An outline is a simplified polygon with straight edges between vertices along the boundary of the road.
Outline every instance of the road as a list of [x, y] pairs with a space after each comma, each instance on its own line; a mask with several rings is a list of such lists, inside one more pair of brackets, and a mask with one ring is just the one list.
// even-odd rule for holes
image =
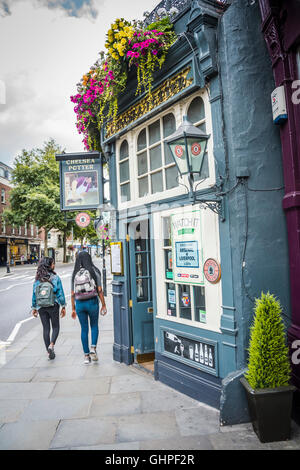
[[[17, 323], [27, 320], [22, 326], [18, 334], [23, 334], [31, 328], [37, 320], [31, 317], [31, 311], [32, 288], [36, 271], [36, 267], [24, 266], [24, 268], [17, 268], [11, 275], [0, 278], [0, 341], [7, 341], [12, 333]], [[71, 277], [73, 269], [73, 265], [67, 265], [56, 268], [55, 270], [60, 277], [62, 281], [68, 307], [70, 306], [70, 289]]]

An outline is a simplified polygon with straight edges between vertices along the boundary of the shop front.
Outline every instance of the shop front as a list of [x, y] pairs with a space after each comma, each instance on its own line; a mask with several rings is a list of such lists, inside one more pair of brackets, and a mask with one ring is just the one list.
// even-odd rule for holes
[[26, 263], [28, 259], [28, 241], [23, 239], [15, 239], [11, 238], [10, 240], [9, 249], [10, 263], [11, 265], [22, 264]]
[[5, 238], [0, 238], [0, 264], [1, 266], [5, 266], [7, 262], [7, 239]]
[[[245, 396], [239, 380], [245, 372], [249, 334], [255, 300], [262, 292], [270, 291], [280, 298], [287, 320], [290, 314], [287, 240], [280, 200], [280, 190], [283, 179], [279, 137], [273, 125], [271, 105], [266, 90], [272, 90], [273, 83], [263, 39], [257, 33], [259, 22], [258, 6], [253, 10], [234, 1], [228, 8], [213, 0], [199, 0], [186, 3], [173, 22], [178, 41], [171, 47], [161, 71], [155, 73], [151, 97], [136, 95], [137, 83], [133, 75], [119, 101], [118, 115], [115, 120], [103, 122], [101, 145], [108, 163], [110, 184], [110, 205], [117, 218], [116, 240], [111, 244], [111, 261], [114, 328], [113, 360], [150, 370], [156, 379], [196, 399], [220, 409], [221, 424], [234, 424], [249, 421]], [[201, 129], [207, 137], [207, 145], [199, 166], [193, 176], [181, 174], [167, 142], [180, 127], [185, 116], [197, 129]], [[199, 141], [191, 146], [193, 157], [199, 156]], [[177, 158], [184, 155], [184, 143], [178, 143]], [[259, 88], [253, 82], [264, 83]], [[180, 2], [174, 2], [180, 9]]]

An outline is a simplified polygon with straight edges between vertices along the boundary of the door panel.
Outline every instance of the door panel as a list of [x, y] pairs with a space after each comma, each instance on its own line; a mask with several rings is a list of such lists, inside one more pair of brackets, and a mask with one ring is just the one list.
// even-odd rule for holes
[[132, 304], [132, 315], [133, 343], [135, 354], [142, 354], [154, 351], [153, 313], [152, 289], [151, 268], [151, 258], [149, 230], [149, 223], [147, 219], [130, 223], [128, 227], [129, 241], [130, 273]]

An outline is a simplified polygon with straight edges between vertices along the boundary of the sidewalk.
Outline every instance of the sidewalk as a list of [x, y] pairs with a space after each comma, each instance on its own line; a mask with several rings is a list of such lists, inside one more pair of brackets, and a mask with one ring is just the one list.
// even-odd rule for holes
[[6, 349], [0, 349], [0, 449], [11, 450], [31, 449], [40, 450], [54, 449], [157, 450], [252, 449], [300, 449], [300, 429], [293, 423], [292, 441], [267, 444], [261, 444], [249, 424], [220, 428], [218, 411], [194, 400], [154, 380], [152, 376], [134, 367], [114, 362], [112, 356], [113, 334], [113, 322], [111, 304], [111, 294], [107, 300], [109, 315], [100, 318], [99, 363], [84, 365], [80, 339], [79, 320], [73, 321], [68, 310], [67, 317], [61, 321], [61, 330], [55, 350], [57, 355], [54, 361], [48, 361], [43, 343], [41, 326], [38, 319], [33, 321], [33, 330]]

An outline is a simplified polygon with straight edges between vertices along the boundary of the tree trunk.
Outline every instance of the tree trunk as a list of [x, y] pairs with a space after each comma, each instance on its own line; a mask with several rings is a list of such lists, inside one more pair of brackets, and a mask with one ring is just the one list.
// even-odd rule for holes
[[45, 234], [44, 247], [44, 256], [47, 257], [48, 257], [48, 236], [49, 230], [44, 227]]

